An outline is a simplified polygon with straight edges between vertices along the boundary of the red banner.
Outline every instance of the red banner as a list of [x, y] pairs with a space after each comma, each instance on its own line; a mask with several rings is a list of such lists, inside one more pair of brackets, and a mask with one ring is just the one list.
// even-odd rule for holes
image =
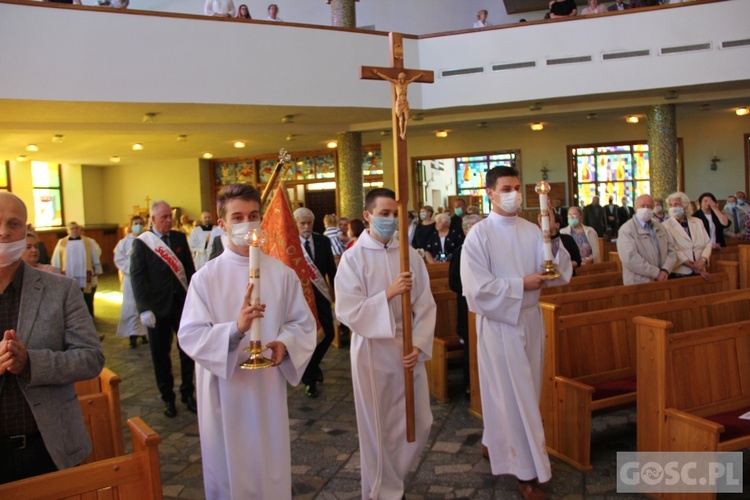
[[295, 221], [286, 196], [285, 190], [279, 185], [265, 213], [261, 226], [263, 233], [264, 243], [262, 249], [264, 253], [279, 260], [295, 271], [301, 282], [305, 298], [317, 322], [317, 316], [315, 298], [311, 281]]

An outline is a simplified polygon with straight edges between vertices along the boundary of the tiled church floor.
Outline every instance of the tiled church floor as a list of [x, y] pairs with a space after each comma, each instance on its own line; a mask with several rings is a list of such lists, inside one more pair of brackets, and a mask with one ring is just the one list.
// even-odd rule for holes
[[[358, 447], [348, 350], [331, 348], [322, 365], [326, 381], [319, 386], [320, 398], [307, 399], [303, 386], [288, 389], [294, 498], [336, 499], [355, 498], [360, 496]], [[140, 415], [163, 439], [159, 448], [164, 498], [203, 499], [202, 472], [197, 417], [178, 402], [178, 416], [171, 420], [162, 415], [163, 407], [155, 385], [148, 345], [130, 350], [127, 339], [114, 337], [119, 311], [119, 294], [116, 276], [104, 276], [96, 295], [96, 323], [98, 330], [107, 335], [103, 343], [109, 367], [122, 378], [121, 397], [124, 419]], [[434, 422], [429, 442], [419, 462], [407, 479], [406, 499], [470, 498], [475, 499], [519, 499], [515, 479], [507, 476], [494, 477], [481, 453], [482, 422], [468, 414], [468, 400], [461, 390], [461, 370], [453, 370], [453, 398], [450, 404], [432, 403]], [[616, 494], [616, 451], [634, 450], [635, 444], [635, 411], [623, 411], [594, 420], [593, 472], [583, 473], [553, 458], [553, 480], [545, 486], [552, 499], [628, 497]], [[129, 436], [126, 429], [124, 438], [129, 452]], [[175, 348], [173, 354], [175, 368], [178, 364]]]

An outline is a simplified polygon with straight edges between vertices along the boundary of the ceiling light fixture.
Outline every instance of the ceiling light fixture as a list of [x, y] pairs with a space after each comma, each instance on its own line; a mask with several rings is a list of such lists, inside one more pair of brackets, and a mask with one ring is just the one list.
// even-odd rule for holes
[[53, 136], [52, 141], [54, 143], [62, 143], [64, 139], [64, 136], [59, 134], [57, 134]]
[[145, 113], [142, 119], [144, 123], [152, 123], [156, 122], [156, 119], [157, 113]]
[[384, 137], [388, 136], [392, 133], [391, 132], [390, 130], [382, 130], [380, 133], [381, 136]]
[[178, 135], [177, 138], [177, 142], [187, 142], [187, 135]]
[[420, 121], [424, 120], [424, 114], [422, 113], [416, 113], [412, 115], [411, 118], [414, 121]]
[[743, 108], [739, 108], [735, 111], [737, 116], [744, 116], [750, 114], [750, 108], [746, 107], [741, 107]]
[[233, 144], [235, 148], [241, 149], [246, 147], [246, 143], [243, 141], [237, 141]]
[[285, 124], [290, 123], [294, 123], [294, 115], [286, 115], [282, 117], [281, 122]]
[[542, 107], [541, 103], [537, 102], [530, 105], [529, 110], [532, 111], [538, 111], [542, 109]]
[[586, 119], [589, 120], [596, 120], [598, 116], [597, 113], [590, 113], [586, 115]]
[[669, 100], [673, 100], [679, 98], [679, 95], [677, 91], [671, 90], [672, 91], [668, 91], [664, 98], [664, 99]]
[[24, 162], [28, 161], [28, 158], [24, 155], [20, 155], [17, 157], [17, 161], [20, 162]]
[[286, 136], [286, 141], [290, 141], [288, 142], [294, 141], [296, 136], [294, 134], [290, 134]]
[[543, 123], [539, 122], [535, 122], [531, 124], [531, 130], [535, 131], [539, 131], [543, 130], [544, 126]]
[[121, 159], [120, 158], [119, 156], [111, 156], [109, 159], [110, 162], [115, 163], [119, 163]]
[[487, 123], [485, 122], [480, 122], [477, 124], [477, 128], [480, 129], [486, 129], [487, 127]]
[[326, 145], [328, 149], [333, 149], [337, 148], [337, 141], [333, 140], [329, 141], [328, 141]]
[[132, 145], [132, 150], [135, 151], [139, 151], [143, 150], [144, 146], [140, 143], [136, 143]]
[[626, 117], [626, 122], [631, 124], [635, 124], [639, 123], [639, 117], [635, 115], [631, 115], [631, 116]]
[[699, 110], [704, 112], [710, 110], [710, 104], [706, 103], [700, 105]]
[[27, 144], [26, 150], [30, 152], [37, 152], [39, 149], [37, 145], [33, 144], [29, 144], [28, 146]]
[[436, 137], [441, 138], [447, 138], [448, 136], [448, 131], [446, 130], [440, 130], [436, 132]]
[[211, 159], [213, 158], [213, 154], [209, 152], [205, 152], [207, 153], [203, 153], [202, 156], [203, 159]]

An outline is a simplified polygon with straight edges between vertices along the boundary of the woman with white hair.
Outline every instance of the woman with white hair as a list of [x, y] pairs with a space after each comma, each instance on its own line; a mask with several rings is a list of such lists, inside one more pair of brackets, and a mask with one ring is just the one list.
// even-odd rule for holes
[[707, 280], [711, 278], [707, 270], [712, 248], [711, 241], [701, 220], [687, 214], [691, 202], [684, 192], [675, 192], [667, 197], [667, 204], [669, 208], [669, 217], [662, 225], [670, 235], [675, 244], [675, 249], [679, 264], [669, 277], [674, 278], [696, 275], [700, 275]]
[[581, 257], [581, 265], [584, 265], [601, 262], [601, 257], [599, 247], [598, 235], [595, 229], [582, 223], [583, 215], [579, 206], [573, 206], [568, 209], [568, 225], [560, 230], [560, 233], [569, 235], [573, 237], [578, 247]]
[[427, 263], [445, 262], [449, 261], [454, 250], [460, 246], [462, 242], [461, 236], [454, 231], [450, 231], [450, 216], [444, 212], [435, 216], [436, 232], [432, 233], [429, 238], [425, 247], [425, 259]]

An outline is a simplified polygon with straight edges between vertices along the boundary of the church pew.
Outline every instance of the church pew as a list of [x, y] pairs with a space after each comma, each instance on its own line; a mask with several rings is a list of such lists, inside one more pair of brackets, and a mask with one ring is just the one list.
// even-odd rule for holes
[[586, 265], [581, 266], [576, 269], [576, 277], [581, 276], [585, 276], [606, 273], [621, 272], [617, 262], [605, 261], [607, 262], [594, 263]]
[[602, 256], [602, 262], [610, 262], [610, 252], [616, 251], [616, 241], [606, 241], [602, 238], [599, 238], [600, 255]]
[[78, 499], [161, 499], [162, 493], [158, 448], [161, 439], [158, 434], [139, 418], [135, 417], [128, 420], [127, 425], [131, 434], [133, 453], [102, 460], [55, 472], [0, 485], [0, 498], [9, 499], [32, 498], [39, 500]]
[[88, 463], [118, 456], [124, 454], [124, 439], [122, 425], [122, 416], [120, 402], [119, 385], [122, 379], [105, 366], [98, 377], [76, 383], [75, 386], [84, 422], [93, 446], [92, 452], [83, 463]]
[[618, 286], [578, 292], [549, 295], [539, 298], [545, 325], [545, 347], [544, 370], [542, 382], [542, 395], [540, 407], [545, 428], [547, 442], [555, 445], [557, 437], [555, 432], [557, 415], [554, 394], [555, 376], [561, 374], [558, 364], [557, 352], [559, 348], [559, 339], [556, 329], [560, 324], [560, 318], [574, 314], [597, 311], [605, 311], [609, 309], [632, 306], [719, 292], [733, 290], [730, 278], [724, 273], [715, 273], [709, 282], [698, 276], [661, 282], [655, 282], [625, 286]]
[[545, 432], [547, 436], [548, 452], [582, 470], [591, 470], [590, 457], [590, 434], [592, 412], [615, 408], [636, 403], [636, 326], [632, 319], [637, 316], [645, 316], [671, 321], [675, 331], [683, 331], [750, 319], [750, 290], [732, 290], [712, 294], [625, 307], [558, 317], [554, 357], [556, 363], [554, 381], [554, 417], [552, 422], [545, 422]]
[[541, 296], [560, 293], [566, 293], [603, 288], [608, 287], [622, 285], [622, 274], [619, 270], [614, 272], [609, 272], [572, 277], [568, 284], [549, 288], [545, 287], [541, 289]]
[[[736, 418], [750, 410], [750, 321], [745, 321], [676, 333], [671, 322], [639, 316], [633, 321], [637, 324], [639, 385], [644, 385], [638, 392], [638, 451], [687, 452], [720, 451], [739, 451], [750, 447], [750, 421]], [[674, 494], [658, 496], [661, 498], [678, 499], [696, 498], [713, 500], [716, 494]]]
[[[738, 398], [743, 401], [738, 407], [750, 406], [750, 353], [750, 322], [746, 321], [681, 332], [677, 332], [671, 322], [649, 317], [636, 317], [634, 321], [637, 331], [638, 353], [638, 380], [643, 389], [638, 396], [638, 451], [668, 451], [672, 444], [665, 433], [665, 412], [667, 408], [691, 411], [695, 408], [725, 404], [735, 408]], [[716, 359], [720, 360], [719, 365], [708, 371]], [[734, 352], [739, 346], [744, 346], [744, 351]], [[712, 415], [709, 411], [701, 415]], [[747, 439], [750, 447], [750, 434]], [[750, 421], [747, 428], [750, 432]]]
[[426, 264], [430, 278], [430, 286], [436, 305], [436, 323], [434, 335], [432, 359], [426, 362], [425, 367], [427, 371], [430, 394], [439, 402], [446, 403], [450, 401], [448, 394], [448, 364], [451, 359], [461, 358], [462, 352], [462, 346], [456, 333], [457, 315], [456, 293], [450, 290], [448, 276], [449, 263], [437, 263], [435, 264]]

